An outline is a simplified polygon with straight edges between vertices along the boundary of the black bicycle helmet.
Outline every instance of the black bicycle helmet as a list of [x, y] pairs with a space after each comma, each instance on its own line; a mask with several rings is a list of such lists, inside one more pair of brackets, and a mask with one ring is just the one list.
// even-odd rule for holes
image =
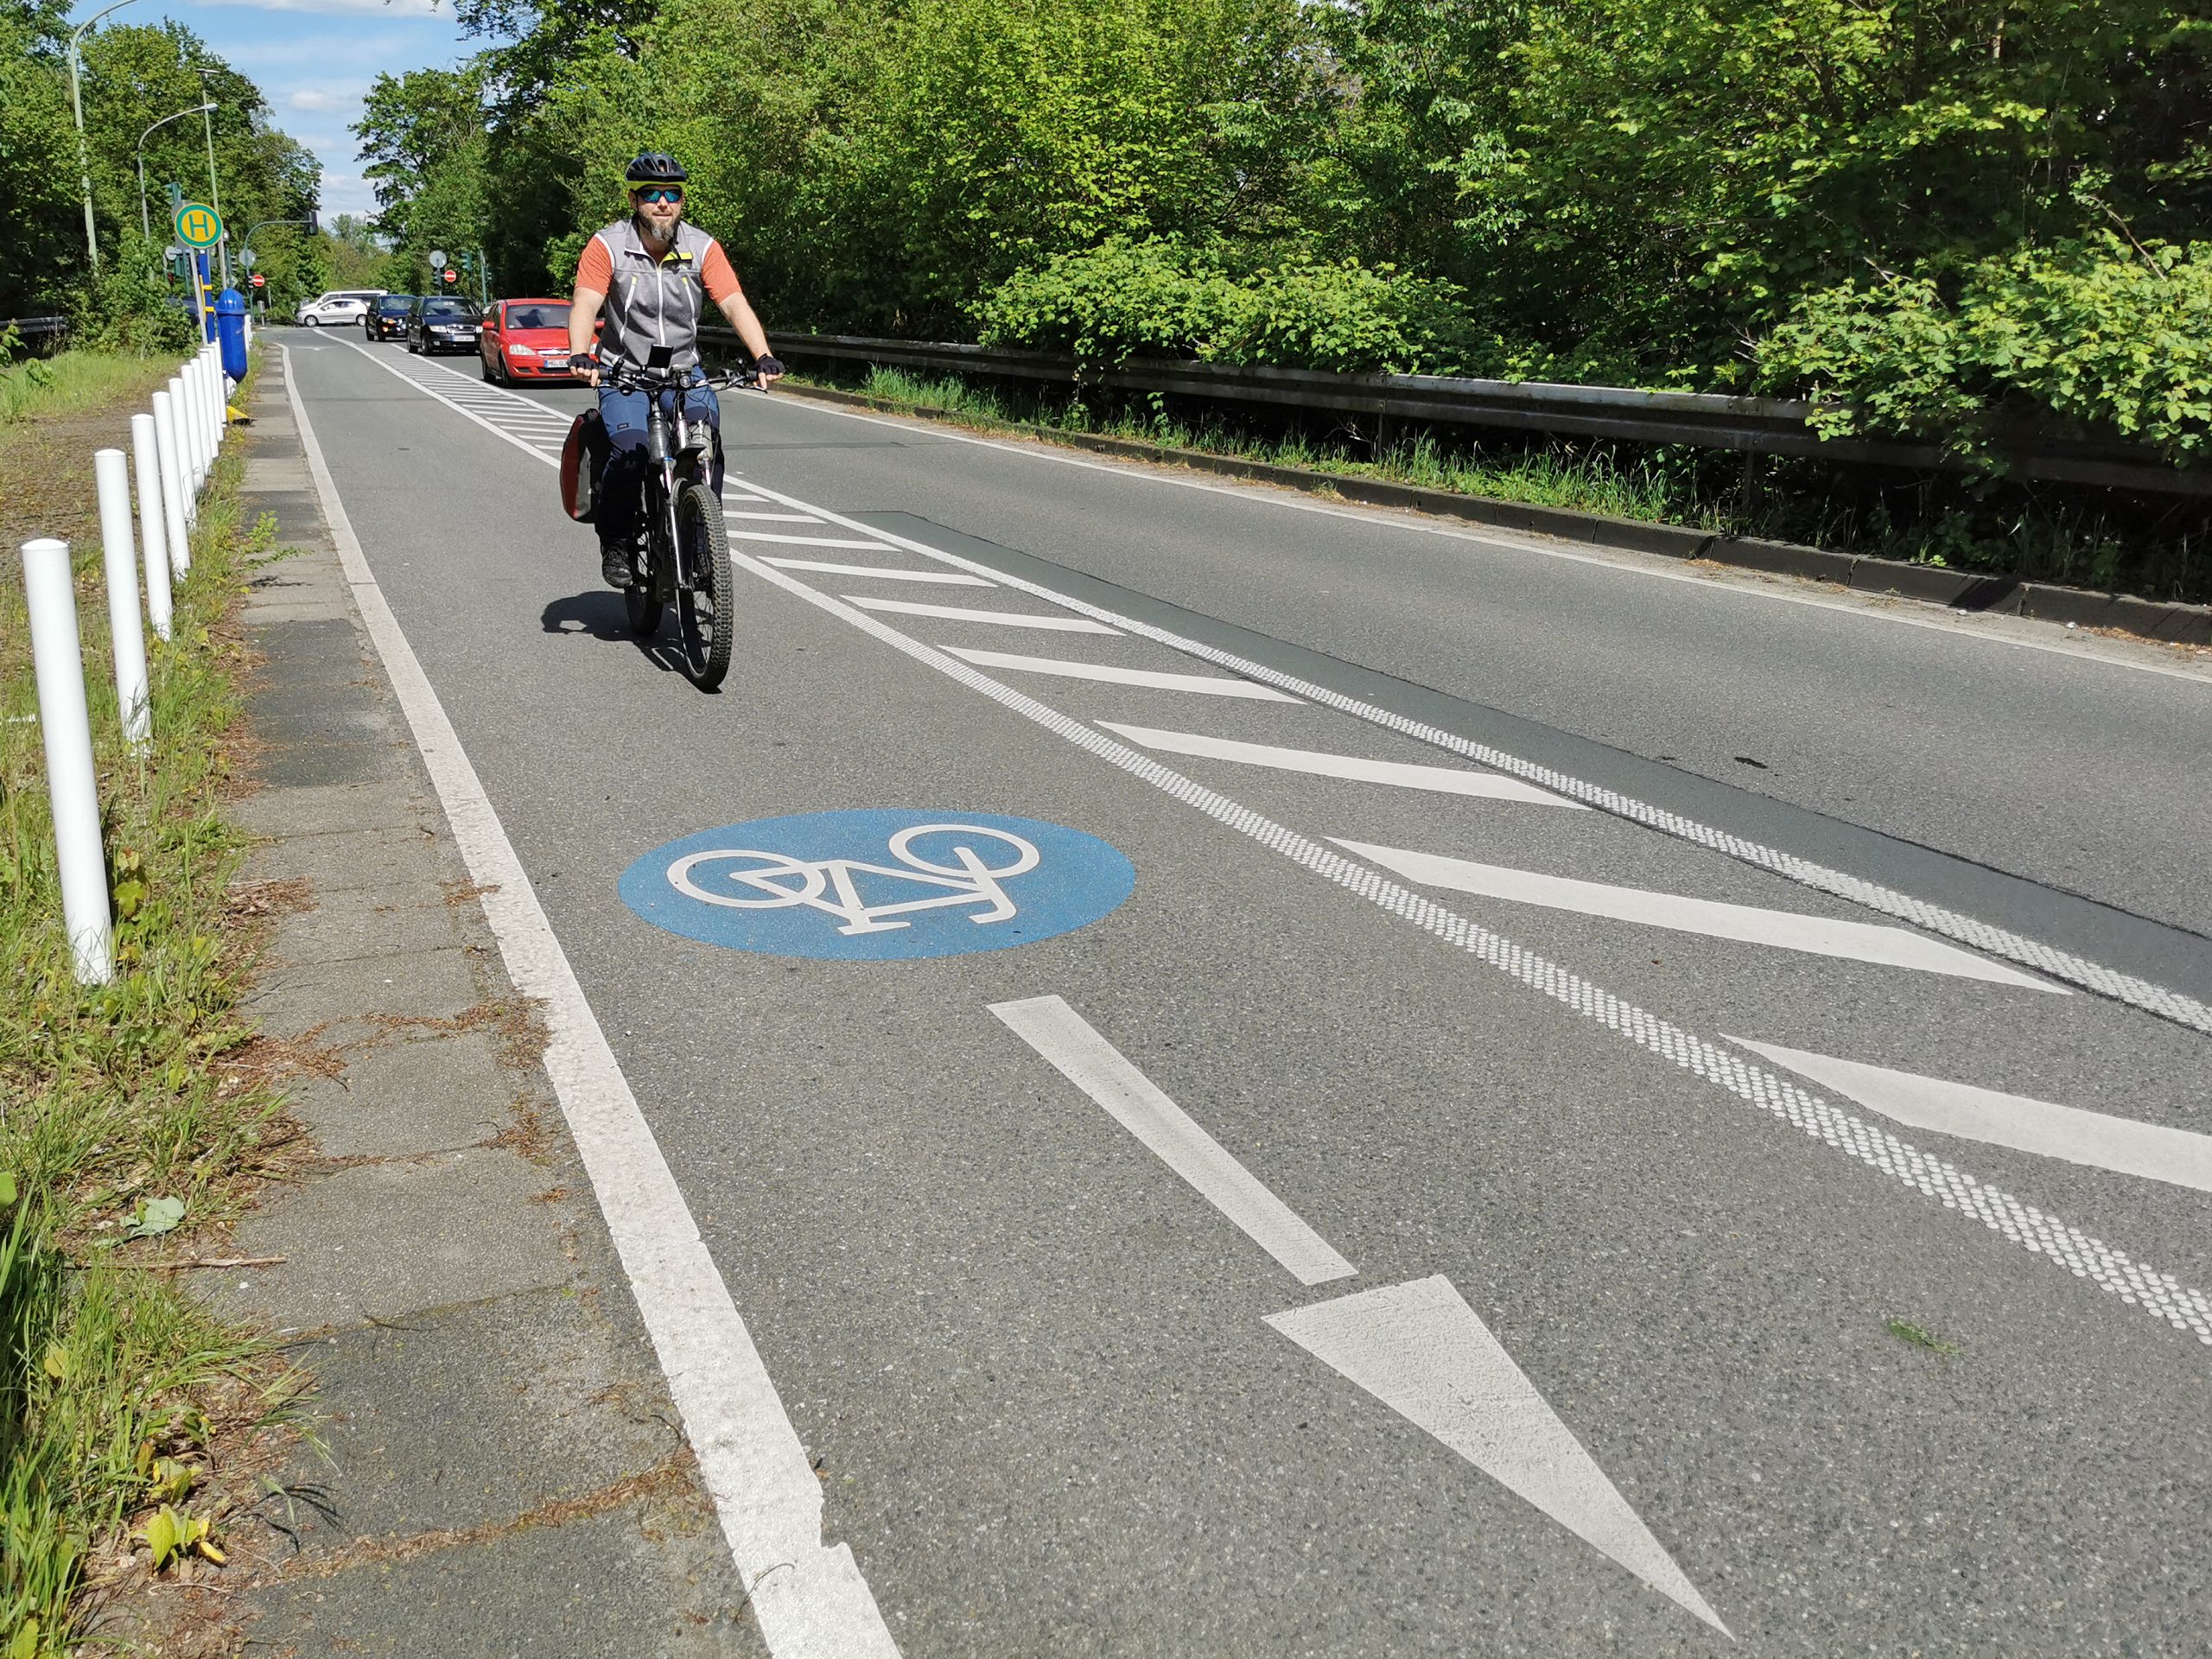
[[626, 173], [626, 181], [632, 187], [653, 184], [682, 184], [688, 181], [687, 170], [671, 156], [661, 152], [647, 152], [639, 155], [629, 165]]

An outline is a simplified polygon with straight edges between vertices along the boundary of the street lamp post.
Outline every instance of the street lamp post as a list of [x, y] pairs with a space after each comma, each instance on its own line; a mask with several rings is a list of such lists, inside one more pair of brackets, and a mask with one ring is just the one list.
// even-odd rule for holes
[[[201, 105], [207, 152], [211, 192], [211, 203], [218, 219], [221, 219], [221, 207], [212, 135], [212, 111], [217, 105], [210, 98]], [[227, 289], [231, 285], [227, 245], [228, 238], [226, 235], [217, 245], [220, 261], [223, 286]], [[214, 72], [203, 66], [195, 66], [203, 81], [203, 92], [207, 92], [207, 78]]]
[[93, 273], [97, 276], [99, 264], [87, 144], [81, 104], [79, 45], [84, 34], [107, 16], [136, 0], [118, 0], [73, 31], [67, 50], [73, 113], [79, 156], [81, 185], [88, 255]]
[[145, 175], [143, 164], [143, 145], [151, 132], [169, 123], [192, 114], [212, 109], [212, 105], [205, 104], [190, 107], [163, 118], [149, 126], [142, 134], [137, 148], [137, 165], [141, 194], [142, 216], [142, 232], [150, 240], [150, 223], [145, 185]]

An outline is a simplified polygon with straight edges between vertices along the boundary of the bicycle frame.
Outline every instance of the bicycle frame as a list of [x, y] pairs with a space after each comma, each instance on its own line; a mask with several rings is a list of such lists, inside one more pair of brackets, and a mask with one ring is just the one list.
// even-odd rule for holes
[[641, 483], [645, 563], [652, 597], [664, 603], [674, 601], [677, 589], [690, 587], [696, 575], [688, 567], [677, 519], [677, 501], [681, 484], [690, 481], [712, 486], [711, 423], [695, 429], [688, 412], [689, 395], [695, 386], [757, 385], [757, 379], [742, 373], [722, 377], [704, 376], [695, 384], [690, 371], [671, 371], [666, 361], [671, 348], [657, 347], [644, 367], [618, 370], [615, 384], [623, 389], [648, 394], [646, 438], [647, 469]]

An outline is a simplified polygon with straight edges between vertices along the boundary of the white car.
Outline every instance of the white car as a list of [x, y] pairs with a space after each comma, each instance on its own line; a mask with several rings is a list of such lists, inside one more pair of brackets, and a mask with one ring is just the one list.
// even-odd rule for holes
[[387, 290], [333, 290], [299, 305], [296, 320], [308, 327], [359, 324], [371, 303]]

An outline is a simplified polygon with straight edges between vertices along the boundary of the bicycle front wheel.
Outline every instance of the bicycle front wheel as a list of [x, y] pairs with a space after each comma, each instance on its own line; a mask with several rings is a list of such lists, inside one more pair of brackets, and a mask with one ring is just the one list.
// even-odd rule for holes
[[683, 567], [687, 579], [677, 594], [679, 627], [689, 676], [703, 691], [717, 689], [726, 676], [732, 658], [734, 582], [726, 527], [718, 498], [706, 485], [691, 480], [681, 486], [676, 505], [677, 530], [683, 541]]

